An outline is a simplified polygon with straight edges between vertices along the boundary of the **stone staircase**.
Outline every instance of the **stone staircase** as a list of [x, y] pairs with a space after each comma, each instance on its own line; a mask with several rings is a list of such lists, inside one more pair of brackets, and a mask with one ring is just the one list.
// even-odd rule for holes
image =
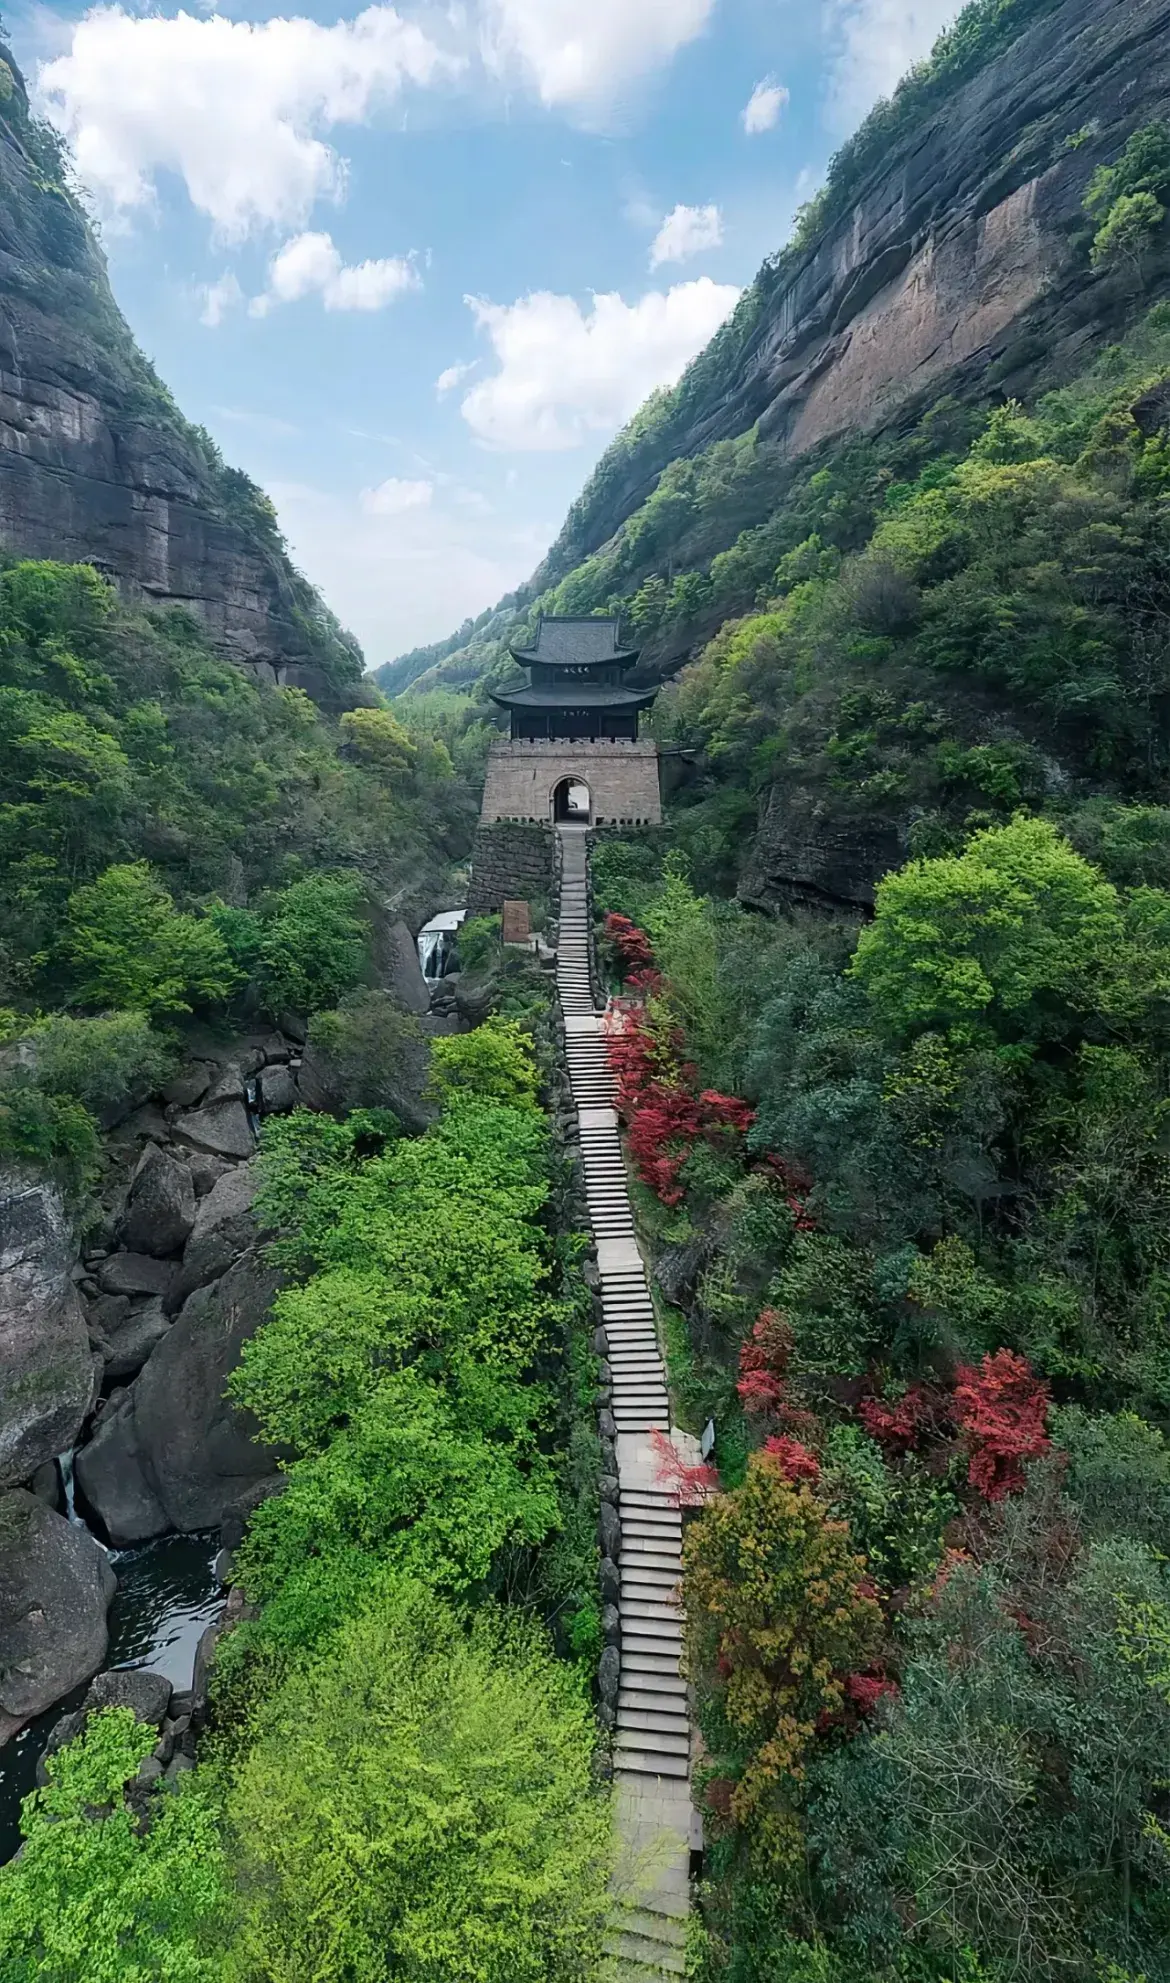
[[591, 986], [586, 829], [559, 827], [561, 858], [560, 930], [557, 975], [591, 1224], [596, 1243], [613, 1403], [621, 1533], [619, 1562], [621, 1639], [614, 1762], [619, 1856], [615, 1880], [615, 1907], [606, 1947], [618, 1977], [633, 1982], [684, 1974], [693, 1814], [689, 1789], [690, 1735], [686, 1687], [680, 1673], [681, 1633], [678, 1588], [681, 1572], [681, 1516], [677, 1496], [659, 1483], [651, 1433], [670, 1433], [669, 1405], [648, 1281], [636, 1237], [614, 1102], [615, 1086]]

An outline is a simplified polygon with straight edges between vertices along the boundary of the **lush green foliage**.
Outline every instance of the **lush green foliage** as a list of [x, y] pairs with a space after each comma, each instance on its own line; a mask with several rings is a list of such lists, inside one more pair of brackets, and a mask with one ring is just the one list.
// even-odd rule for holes
[[19, 1860], [0, 1869], [0, 1978], [9, 1983], [177, 1983], [216, 1983], [227, 1974], [225, 1922], [229, 1880], [214, 1803], [205, 1787], [188, 1779], [164, 1797], [149, 1829], [141, 1832], [122, 1800], [122, 1789], [155, 1744], [155, 1731], [138, 1723], [128, 1709], [115, 1709], [91, 1718], [84, 1736], [58, 1752], [49, 1764], [50, 1784], [26, 1801], [23, 1824], [25, 1841]]
[[886, 876], [871, 924], [795, 913], [772, 923], [694, 891], [676, 842], [693, 845], [686, 811], [658, 842], [600, 849], [594, 871], [606, 908], [639, 915], [661, 972], [649, 1008], [676, 1064], [693, 1054], [696, 1080], [748, 1096], [756, 1110], [745, 1153], [682, 1164], [678, 1207], [641, 1200], [681, 1303], [665, 1331], [673, 1386], [694, 1431], [713, 1413], [727, 1494], [703, 1512], [687, 1540], [688, 1649], [711, 1763], [704, 1779], [712, 1851], [699, 1974], [750, 1983], [813, 1971], [839, 1979], [1163, 1975], [1169, 1888], [1161, 1775], [1168, 1601], [1162, 1559], [1170, 1478], [1162, 1428], [1168, 1406], [1165, 931], [1161, 809], [1109, 799], [1073, 815], [1080, 852], [1051, 820], [1019, 813]]
[[229, 1820], [243, 1887], [242, 1955], [249, 1974], [300, 1983], [380, 1983], [388, 1974], [421, 1983], [562, 1983], [592, 1974], [604, 1915], [608, 1814], [590, 1781], [591, 1714], [573, 1674], [553, 1662], [538, 1633], [482, 1612], [469, 1631], [429, 1590], [409, 1586], [388, 1592], [343, 1629], [325, 1662], [292, 1679], [258, 1721], [256, 1741], [230, 1796]]
[[[273, 999], [293, 992], [311, 1002], [329, 1003], [357, 976], [348, 921], [358, 899], [330, 897], [327, 870], [360, 871], [376, 888], [441, 882], [447, 861], [465, 847], [472, 803], [442, 747], [411, 731], [397, 763], [368, 763], [339, 749], [339, 736], [300, 691], [263, 687], [211, 653], [196, 623], [177, 611], [149, 616], [130, 612], [92, 568], [25, 562], [0, 571], [0, 1001], [17, 1005], [63, 1000], [168, 1011], [227, 993], [234, 982], [224, 944], [246, 976], [255, 962], [257, 931], [206, 914], [217, 902], [260, 911], [265, 927], [259, 941]], [[306, 966], [308, 983], [287, 983], [320, 911], [329, 923]]]

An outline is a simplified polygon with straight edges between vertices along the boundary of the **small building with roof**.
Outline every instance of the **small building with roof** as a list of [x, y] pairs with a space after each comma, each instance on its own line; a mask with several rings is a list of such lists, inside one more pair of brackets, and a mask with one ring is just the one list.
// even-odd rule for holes
[[575, 822], [585, 825], [643, 825], [661, 822], [657, 751], [654, 740], [639, 736], [639, 715], [653, 703], [656, 689], [630, 686], [626, 678], [638, 660], [638, 652], [623, 645], [617, 618], [542, 616], [533, 643], [508, 650], [527, 678], [489, 691], [493, 701], [510, 715], [510, 736], [493, 742], [489, 756], [481, 822]]

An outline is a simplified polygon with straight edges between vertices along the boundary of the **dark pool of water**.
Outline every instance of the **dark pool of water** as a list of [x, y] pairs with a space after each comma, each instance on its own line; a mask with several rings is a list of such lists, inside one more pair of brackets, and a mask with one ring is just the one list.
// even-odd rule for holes
[[[216, 1533], [193, 1536], [173, 1536], [110, 1555], [119, 1585], [109, 1613], [110, 1645], [106, 1663], [110, 1666], [148, 1669], [164, 1675], [180, 1691], [190, 1687], [195, 1653], [201, 1633], [222, 1607], [222, 1595], [211, 1572], [219, 1542]], [[20, 1800], [34, 1788], [36, 1765], [50, 1730], [60, 1716], [80, 1704], [87, 1688], [84, 1684], [33, 1721], [0, 1751], [0, 1863], [11, 1857], [19, 1843]]]

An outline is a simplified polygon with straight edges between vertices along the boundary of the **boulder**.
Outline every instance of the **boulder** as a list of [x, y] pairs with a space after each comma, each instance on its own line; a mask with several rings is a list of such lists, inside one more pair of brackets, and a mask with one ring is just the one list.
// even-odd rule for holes
[[289, 1112], [296, 1107], [299, 1099], [296, 1079], [287, 1065], [273, 1065], [266, 1068], [260, 1078], [260, 1104], [262, 1114], [269, 1115]]
[[87, 1326], [91, 1333], [96, 1333], [106, 1341], [125, 1323], [132, 1311], [131, 1298], [126, 1295], [101, 1296], [89, 1305], [86, 1315]]
[[607, 1603], [602, 1606], [601, 1615], [601, 1629], [605, 1644], [610, 1647], [619, 1647], [621, 1639], [621, 1621], [619, 1611], [615, 1603]]
[[221, 1277], [231, 1265], [255, 1243], [257, 1234], [252, 1208], [259, 1180], [254, 1162], [227, 1171], [198, 1205], [195, 1223], [182, 1260], [164, 1302], [168, 1313], [176, 1315], [193, 1291]]
[[172, 1524], [150, 1477], [149, 1456], [139, 1448], [132, 1391], [128, 1390], [104, 1409], [87, 1444], [76, 1452], [74, 1466], [76, 1488], [84, 1506], [99, 1522], [113, 1545], [121, 1547], [166, 1533]]
[[599, 1692], [603, 1701], [610, 1705], [616, 1704], [621, 1682], [621, 1671], [620, 1654], [615, 1646], [606, 1645], [599, 1660], [598, 1677]]
[[603, 1555], [617, 1561], [620, 1555], [621, 1543], [621, 1525], [617, 1510], [607, 1501], [601, 1504], [599, 1516], [599, 1531]]
[[105, 1378], [110, 1379], [124, 1379], [135, 1376], [171, 1325], [170, 1318], [164, 1310], [161, 1299], [156, 1298], [130, 1314], [124, 1323], [108, 1337], [108, 1348], [103, 1353]]
[[0, 1493], [0, 1745], [100, 1667], [108, 1650], [107, 1612], [116, 1580], [103, 1550], [83, 1528], [67, 1521], [23, 1488]]
[[189, 1159], [189, 1166], [197, 1199], [203, 1198], [210, 1192], [221, 1177], [229, 1173], [235, 1167], [232, 1160], [206, 1153], [192, 1150]]
[[380, 909], [372, 912], [372, 932], [371, 945], [373, 974], [377, 985], [392, 996], [403, 1009], [420, 1017], [428, 1011], [431, 1001], [431, 989], [422, 972], [416, 940], [403, 920], [390, 921]]
[[175, 1270], [173, 1264], [148, 1255], [121, 1250], [102, 1262], [97, 1273], [98, 1283], [107, 1294], [130, 1296], [144, 1295], [161, 1296], [165, 1294]]
[[280, 1280], [253, 1249], [235, 1262], [221, 1280], [194, 1292], [117, 1409], [104, 1415], [92, 1440], [76, 1455], [76, 1477], [86, 1502], [115, 1544], [134, 1541], [175, 1529], [188, 1533], [217, 1526], [245, 1490], [276, 1471], [276, 1454], [260, 1443], [254, 1419], [224, 1398], [227, 1377], [239, 1361], [240, 1351], [267, 1313]]
[[201, 1101], [206, 1094], [214, 1074], [214, 1068], [204, 1063], [194, 1063], [184, 1069], [162, 1089], [162, 1097], [165, 1103], [187, 1109], [192, 1108]]
[[70, 1277], [75, 1252], [61, 1194], [52, 1184], [8, 1169], [0, 1172], [0, 1487], [29, 1479], [40, 1466], [72, 1446], [93, 1398], [93, 1364], [83, 1304]]
[[163, 1258], [181, 1249], [195, 1224], [195, 1192], [190, 1170], [157, 1144], [148, 1145], [134, 1173], [119, 1236], [128, 1251]]
[[130, 1708], [139, 1722], [158, 1728], [162, 1724], [171, 1702], [172, 1684], [160, 1674], [133, 1668], [121, 1668], [99, 1673], [90, 1685], [82, 1705], [84, 1713], [119, 1707]]
[[252, 1156], [255, 1148], [255, 1142], [243, 1101], [233, 1094], [200, 1110], [180, 1115], [174, 1125], [174, 1133], [180, 1139], [214, 1155], [241, 1158]]

